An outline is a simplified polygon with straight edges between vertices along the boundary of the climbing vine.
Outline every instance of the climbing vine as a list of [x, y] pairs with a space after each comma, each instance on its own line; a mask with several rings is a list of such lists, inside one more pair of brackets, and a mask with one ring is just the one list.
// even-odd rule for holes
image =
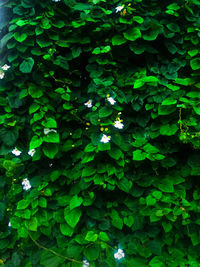
[[200, 91], [200, 65], [199, 48], [200, 4], [199, 0], [160, 1], [72, 0], [1, 0], [0, 5], [0, 186], [0, 265], [7, 267], [24, 267], [115, 266], [141, 267], [188, 266], [197, 267], [200, 263], [199, 251], [200, 247], [199, 229], [200, 221], [200, 159], [199, 155], [200, 141]]

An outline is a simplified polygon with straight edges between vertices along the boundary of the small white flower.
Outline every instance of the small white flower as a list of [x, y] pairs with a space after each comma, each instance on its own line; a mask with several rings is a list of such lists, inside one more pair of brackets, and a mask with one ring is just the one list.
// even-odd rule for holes
[[35, 153], [37, 151], [35, 149], [31, 149], [28, 153], [32, 158]]
[[19, 156], [22, 152], [20, 151], [15, 147], [16, 148], [12, 150], [12, 152], [15, 156]]
[[88, 267], [89, 266], [89, 262], [87, 260], [83, 260], [83, 264], [82, 267]]
[[120, 259], [125, 257], [125, 255], [122, 249], [118, 249], [118, 251], [114, 254], [114, 258], [118, 259], [119, 261]]
[[8, 227], [11, 227], [11, 222], [9, 220]]
[[119, 128], [117, 129], [122, 129], [124, 126], [124, 124], [122, 123], [118, 120], [114, 122], [114, 127]]
[[60, 0], [51, 0], [54, 2], [58, 2], [62, 0]]
[[10, 67], [10, 65], [9, 67], [6, 63], [3, 67], [2, 65], [2, 69], [4, 70], [8, 70]]
[[111, 97], [108, 97], [107, 100], [109, 101], [111, 105], [113, 105], [117, 102]]
[[0, 79], [3, 79], [5, 75], [3, 71], [0, 70]]
[[44, 128], [44, 133], [46, 136], [49, 132], [53, 132], [57, 133], [58, 132], [54, 129]]
[[111, 137], [104, 134], [103, 135], [100, 141], [103, 143], [108, 143], [110, 141]]
[[31, 185], [28, 179], [26, 178], [25, 178], [22, 183], [24, 191], [25, 190], [29, 190], [31, 187]]
[[116, 13], [121, 11], [124, 7], [125, 6], [118, 6], [114, 9], [116, 9]]
[[49, 167], [52, 167], [53, 165], [53, 163], [51, 163], [50, 162]]
[[93, 107], [92, 106], [92, 100], [89, 100], [85, 103], [83, 104], [89, 108]]

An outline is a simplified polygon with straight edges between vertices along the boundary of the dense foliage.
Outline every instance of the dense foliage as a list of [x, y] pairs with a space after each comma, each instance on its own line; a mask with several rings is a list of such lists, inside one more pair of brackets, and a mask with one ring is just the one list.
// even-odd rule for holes
[[[200, 27], [200, 0], [157, 1], [153, 0], [116, 1], [112, 0], [63, 0], [59, 1], [41, 0], [0, 0], [1, 67], [0, 76], [0, 231], [0, 265], [33, 267], [40, 266], [56, 267], [73, 266], [104, 266], [155, 267], [174, 266], [200, 266], [200, 185], [199, 181], [200, 171], [200, 102], [200, 59], [199, 55]], [[124, 254], [119, 260], [113, 255], [119, 247]]]

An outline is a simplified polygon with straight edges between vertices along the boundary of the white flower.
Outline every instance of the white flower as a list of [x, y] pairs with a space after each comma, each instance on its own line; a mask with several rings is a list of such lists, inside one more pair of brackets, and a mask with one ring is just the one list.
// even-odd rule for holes
[[6, 63], [3, 67], [2, 65], [2, 69], [4, 70], [8, 70], [10, 67], [10, 65], [9, 67]]
[[60, 0], [51, 0], [54, 2], [58, 2], [62, 0]]
[[25, 178], [22, 183], [24, 191], [25, 190], [27, 190], [31, 188], [31, 185], [28, 179], [26, 178]]
[[125, 7], [123, 6], [118, 6], [114, 9], [116, 9], [116, 13], [120, 11]]
[[104, 134], [103, 135], [100, 141], [103, 143], [108, 143], [110, 141], [111, 137]]
[[89, 108], [93, 107], [92, 106], [92, 100], [89, 100], [85, 103], [83, 104]]
[[28, 153], [32, 158], [35, 153], [37, 151], [35, 149], [31, 149]]
[[118, 259], [119, 261], [120, 259], [125, 257], [125, 255], [122, 249], [118, 249], [118, 251], [114, 254], [114, 258]]
[[50, 162], [49, 167], [52, 167], [53, 165], [53, 163], [51, 163]]
[[3, 79], [5, 75], [3, 71], [0, 70], [0, 79]]
[[22, 152], [20, 151], [15, 147], [16, 148], [12, 150], [12, 152], [15, 156], [19, 156]]
[[114, 127], [119, 128], [117, 129], [122, 129], [124, 126], [124, 124], [119, 121], [121, 120], [118, 120], [114, 122]]
[[57, 133], [58, 132], [54, 129], [44, 128], [44, 133], [46, 136], [49, 132], [53, 132]]
[[82, 267], [88, 267], [89, 266], [89, 262], [87, 260], [83, 260], [83, 264]]
[[8, 227], [11, 227], [11, 222], [9, 220]]
[[111, 97], [108, 97], [107, 100], [109, 101], [111, 105], [113, 105], [117, 102]]

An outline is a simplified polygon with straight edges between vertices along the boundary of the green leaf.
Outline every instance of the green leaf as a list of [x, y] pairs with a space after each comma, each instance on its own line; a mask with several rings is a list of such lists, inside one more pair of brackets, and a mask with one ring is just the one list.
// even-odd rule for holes
[[28, 229], [32, 231], [37, 231], [38, 223], [38, 221], [36, 217], [35, 217], [31, 218], [31, 219], [28, 223]]
[[160, 181], [158, 185], [158, 188], [163, 192], [169, 193], [173, 193], [174, 191], [173, 182], [169, 179], [165, 178], [167, 179], [160, 179]]
[[162, 196], [162, 192], [158, 191], [154, 191], [152, 194], [153, 197], [157, 199], [160, 199]]
[[168, 98], [167, 98], [163, 101], [161, 105], [173, 105], [177, 103], [177, 100], [170, 97]]
[[68, 140], [63, 144], [62, 149], [62, 151], [66, 152], [72, 150], [73, 146], [72, 148], [73, 142], [72, 140]]
[[14, 145], [16, 141], [18, 138], [19, 134], [17, 129], [16, 128], [14, 129], [9, 129], [1, 128], [0, 131], [0, 139], [6, 146], [10, 146]]
[[42, 19], [41, 22], [40, 27], [44, 29], [50, 29], [51, 27], [50, 20], [46, 17]]
[[42, 138], [37, 136], [33, 136], [30, 142], [29, 146], [29, 150], [34, 149], [40, 146], [41, 146], [42, 142], [43, 144], [43, 139]]
[[34, 98], [40, 98], [43, 94], [43, 92], [40, 87], [34, 84], [30, 84], [28, 90], [29, 95], [30, 95]]
[[128, 30], [124, 33], [123, 34], [126, 39], [132, 41], [134, 41], [141, 37], [141, 33], [139, 28], [133, 27], [135, 28], [132, 28]]
[[64, 27], [65, 26], [65, 22], [62, 20], [54, 20], [56, 21], [52, 22], [52, 25], [57, 28], [59, 28], [59, 29]]
[[133, 18], [133, 21], [135, 21], [140, 24], [141, 24], [145, 21], [144, 20], [142, 17], [138, 16], [133, 16], [132, 20]]
[[148, 145], [147, 143], [144, 147], [143, 145], [143, 150], [145, 150], [145, 152], [150, 153], [155, 153], [159, 152], [159, 149], [156, 147], [148, 143]]
[[60, 56], [57, 56], [56, 61], [55, 59], [53, 63], [58, 66], [59, 66], [64, 69], [66, 70], [70, 69], [69, 68], [68, 60], [64, 57]]
[[93, 160], [95, 156], [96, 155], [92, 153], [88, 153], [84, 155], [82, 161], [81, 162], [82, 164], [93, 161]]
[[76, 195], [72, 197], [70, 201], [70, 210], [71, 210], [75, 208], [80, 206], [81, 205], [83, 201], [82, 197], [79, 197]]
[[47, 121], [42, 121], [42, 125], [47, 128], [57, 128], [57, 123], [55, 119], [50, 117], [45, 120]]
[[127, 178], [124, 177], [118, 181], [117, 182], [118, 187], [123, 191], [125, 192], [129, 192], [130, 188], [132, 187], [132, 183], [130, 182], [129, 181]]
[[195, 58], [190, 61], [190, 65], [193, 70], [197, 70], [200, 69], [200, 57], [196, 58]]
[[45, 198], [41, 197], [39, 200], [39, 206], [43, 208], [46, 208], [47, 206], [47, 200]]
[[48, 158], [53, 159], [58, 152], [58, 145], [56, 144], [51, 143], [53, 144], [45, 144], [45, 145], [42, 149], [44, 153]]
[[20, 200], [17, 205], [17, 209], [25, 209], [29, 206], [30, 202], [31, 201], [26, 200], [22, 199], [24, 200]]
[[38, 45], [42, 48], [47, 47], [51, 45], [52, 45], [52, 41], [50, 41], [47, 39], [41, 36], [37, 37], [36, 41]]
[[108, 233], [102, 232], [100, 232], [99, 235], [99, 239], [105, 242], [108, 242], [110, 239], [107, 234]]
[[176, 107], [169, 105], [171, 106], [164, 106], [160, 105], [158, 108], [158, 115], [168, 115], [175, 111], [176, 109]]
[[150, 240], [147, 245], [149, 249], [150, 249], [153, 254], [157, 255], [161, 255], [162, 247], [161, 248], [161, 243], [158, 241], [154, 240]]
[[70, 227], [74, 228], [76, 226], [79, 221], [82, 214], [82, 211], [78, 208], [77, 208], [70, 211], [67, 207], [64, 211], [64, 217], [66, 222], [67, 222]]
[[193, 106], [193, 108], [196, 114], [200, 115], [200, 106]]
[[90, 261], [93, 261], [99, 258], [99, 252], [100, 254], [99, 247], [94, 245], [91, 245], [87, 247], [84, 249], [84, 254], [86, 258]]
[[178, 24], [174, 23], [170, 23], [165, 26], [171, 31], [174, 32], [180, 32], [180, 28]]
[[[65, 260], [65, 259], [55, 255], [48, 251], [43, 250], [40, 257], [40, 264], [39, 263], [38, 261], [39, 266], [40, 265], [43, 266], [54, 267], [58, 267], [62, 266], [62, 264]], [[27, 266], [25, 267], [30, 267], [33, 265], [30, 265], [30, 266], [26, 264]]]
[[133, 153], [133, 160], [140, 161], [145, 159], [146, 157], [146, 153], [140, 150], [135, 150]]
[[26, 58], [28, 59], [22, 60], [24, 61], [20, 64], [19, 68], [22, 73], [31, 73], [32, 69], [34, 65], [34, 59], [30, 57]]
[[95, 242], [97, 240], [98, 236], [98, 234], [97, 234], [93, 231], [88, 231], [85, 238], [86, 241]]
[[27, 36], [27, 35], [28, 34], [24, 33], [15, 32], [14, 34], [14, 38], [19, 42], [24, 42], [22, 41], [26, 40]]
[[112, 225], [121, 230], [122, 230], [123, 226], [123, 221], [119, 216], [118, 212], [116, 210], [112, 209], [111, 215], [112, 221]]
[[191, 98], [200, 98], [200, 92], [196, 91], [191, 91], [193, 92], [189, 92], [185, 95]]
[[101, 108], [100, 107], [99, 114], [99, 118], [103, 118], [107, 117], [111, 115], [113, 111], [112, 108], [106, 106]]
[[59, 134], [54, 132], [49, 132], [48, 134], [43, 137], [43, 141], [47, 142], [48, 143], [59, 143]]
[[171, 231], [172, 227], [171, 223], [169, 222], [167, 222], [163, 221], [162, 224], [163, 228], [166, 233]]
[[151, 206], [155, 205], [156, 201], [157, 200], [150, 195], [148, 195], [146, 199], [147, 206]]
[[152, 41], [156, 39], [160, 31], [161, 30], [152, 30], [142, 35], [143, 39], [148, 41]]
[[109, 156], [114, 159], [119, 160], [119, 159], [122, 155], [122, 151], [120, 149], [116, 148], [112, 148], [112, 149], [108, 151]]
[[29, 114], [31, 114], [37, 111], [40, 107], [40, 105], [34, 102], [34, 104], [33, 102], [29, 108]]
[[60, 230], [63, 235], [71, 237], [72, 236], [74, 232], [73, 228], [71, 228], [68, 224], [64, 223], [63, 223], [61, 224], [60, 225]]
[[127, 216], [129, 217], [125, 217], [124, 220], [124, 225], [125, 223], [128, 227], [132, 227], [132, 226], [134, 222], [134, 217], [132, 216]]
[[116, 36], [112, 37], [112, 45], [116, 46], [114, 45], [120, 45], [125, 43], [127, 41], [120, 35], [114, 35]]
[[90, 166], [86, 166], [83, 170], [82, 172], [82, 176], [85, 177], [86, 176], [90, 176], [96, 173], [96, 169], [94, 169], [94, 168]]
[[177, 132], [178, 128], [179, 127], [175, 124], [170, 125], [168, 124], [164, 124], [166, 125], [162, 125], [160, 128], [160, 133], [161, 135], [165, 135], [169, 136], [173, 135]]

